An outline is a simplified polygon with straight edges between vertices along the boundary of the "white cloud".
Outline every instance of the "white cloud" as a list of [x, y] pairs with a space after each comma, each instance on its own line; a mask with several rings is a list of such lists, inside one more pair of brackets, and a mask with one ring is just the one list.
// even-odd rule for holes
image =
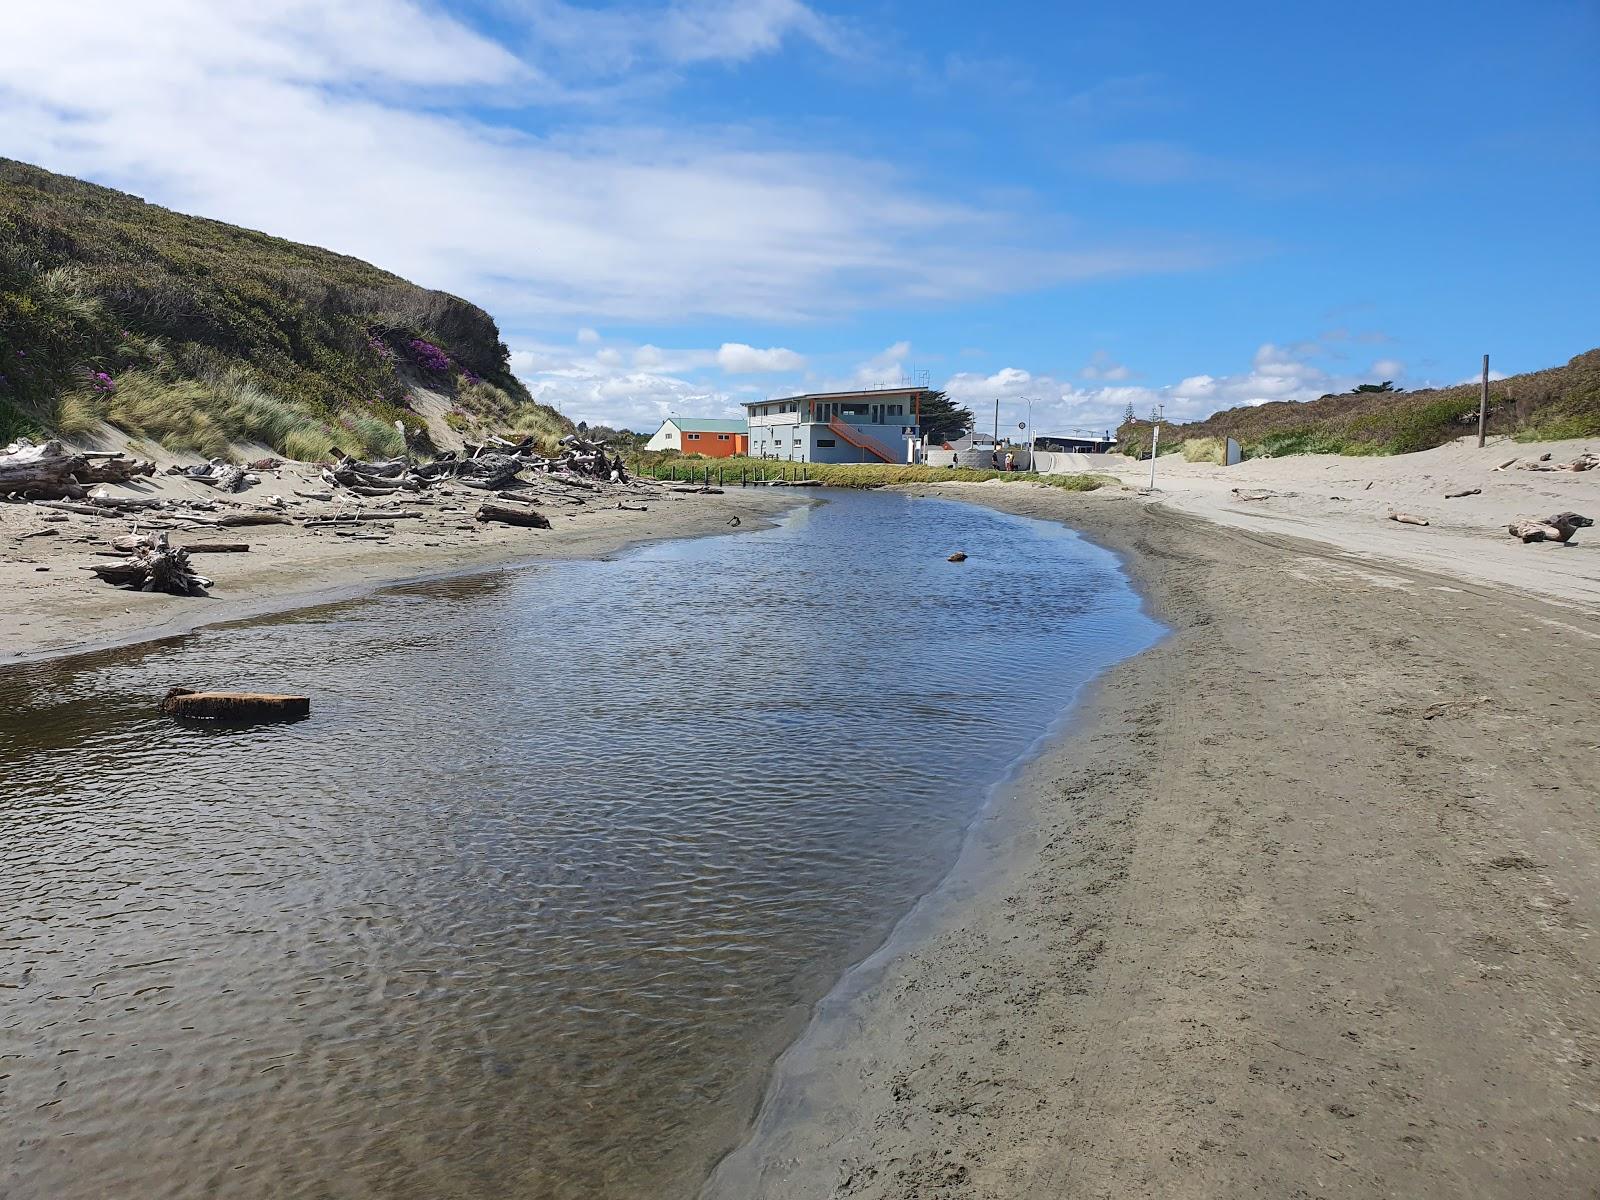
[[1404, 375], [1406, 368], [1405, 363], [1395, 359], [1379, 359], [1372, 364], [1371, 371], [1375, 377], [1374, 382], [1398, 379]]
[[601, 339], [601, 335], [594, 329], [590, 327], [583, 327], [578, 330], [576, 337], [576, 341], [580, 344], [591, 344], [598, 343]]
[[7, 154], [138, 192], [156, 202], [354, 254], [420, 282], [464, 294], [514, 323], [577, 315], [644, 320], [715, 316], [779, 319], [831, 315], [863, 305], [968, 299], [1077, 279], [1195, 268], [1216, 259], [1203, 247], [1067, 244], [1049, 221], [1010, 222], [1008, 214], [938, 194], [880, 162], [759, 142], [749, 133], [603, 123], [601, 110], [578, 106], [540, 135], [508, 124], [530, 108], [572, 103], [589, 21], [617, 73], [751, 58], [796, 37], [826, 43], [832, 27], [796, 0], [718, 1], [602, 11], [538, 2], [521, 10], [546, 52], [520, 51], [411, 0], [260, 0], [247, 6], [190, 0], [76, 0], [70, 4], [12, 6], [0, 44], [0, 122]]
[[[1248, 369], [1232, 374], [1195, 373], [1166, 386], [1106, 385], [1086, 388], [1048, 375], [1033, 374], [1023, 368], [1007, 367], [988, 375], [960, 372], [943, 385], [952, 396], [975, 410], [980, 427], [989, 421], [995, 399], [1002, 401], [1002, 426], [1014, 427], [1029, 397], [1033, 399], [1034, 426], [1040, 434], [1101, 431], [1118, 426], [1131, 403], [1138, 418], [1147, 418], [1158, 404], [1166, 419], [1181, 421], [1200, 419], [1227, 408], [1281, 401], [1306, 401], [1329, 393], [1345, 391], [1369, 379], [1332, 370], [1317, 360], [1330, 357], [1329, 339], [1314, 339], [1291, 345], [1264, 343], [1255, 351]], [[1089, 366], [1097, 372], [1103, 370], [1093, 360]], [[1397, 370], [1383, 377], [1392, 378], [1403, 373]], [[1389, 359], [1387, 366], [1402, 365]]]
[[716, 359], [721, 369], [730, 374], [787, 372], [802, 369], [806, 363], [803, 356], [789, 349], [778, 347], [760, 349], [741, 343], [724, 343], [717, 352]]
[[615, 8], [590, 8], [554, 0], [513, 0], [507, 6], [526, 23], [530, 35], [529, 56], [569, 75], [618, 77], [712, 62], [737, 63], [777, 51], [788, 41], [804, 41], [833, 52], [843, 51], [846, 39], [836, 23], [797, 0], [688, 0]]
[[857, 365], [852, 374], [842, 378], [830, 378], [819, 385], [822, 390], [845, 390], [855, 388], [870, 388], [899, 386], [906, 377], [906, 363], [911, 353], [911, 342], [901, 339]]
[[1080, 370], [1080, 377], [1093, 380], [1098, 379], [1113, 382], [1119, 382], [1130, 378], [1132, 373], [1128, 367], [1113, 360], [1108, 352], [1100, 349], [1091, 357], [1091, 361]]

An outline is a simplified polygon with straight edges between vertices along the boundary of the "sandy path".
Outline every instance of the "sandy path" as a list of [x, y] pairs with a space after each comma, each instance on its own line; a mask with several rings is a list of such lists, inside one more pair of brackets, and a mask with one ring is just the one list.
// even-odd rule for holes
[[725, 1163], [707, 1195], [720, 1198], [1316, 1197], [1592, 1197], [1600, 1166], [1600, 955], [1590, 935], [1600, 921], [1595, 678], [1600, 678], [1600, 627], [1593, 610], [1446, 579], [1408, 565], [1373, 565], [1322, 545], [1213, 524], [1127, 498], [977, 486], [965, 494], [1006, 510], [1065, 520], [1124, 553], [1173, 635], [1108, 675], [1082, 710], [1076, 730], [1032, 766], [1013, 800], [980, 825], [956, 873], [880, 956], [857, 973], [783, 1062], [755, 1138]]

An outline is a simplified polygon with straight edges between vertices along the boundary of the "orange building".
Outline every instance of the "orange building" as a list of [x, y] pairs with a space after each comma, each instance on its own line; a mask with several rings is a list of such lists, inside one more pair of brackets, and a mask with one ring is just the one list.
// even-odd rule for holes
[[676, 417], [669, 417], [645, 445], [646, 450], [677, 450], [685, 454], [697, 454], [709, 457], [727, 457], [746, 454], [748, 450], [747, 422], [743, 420]]

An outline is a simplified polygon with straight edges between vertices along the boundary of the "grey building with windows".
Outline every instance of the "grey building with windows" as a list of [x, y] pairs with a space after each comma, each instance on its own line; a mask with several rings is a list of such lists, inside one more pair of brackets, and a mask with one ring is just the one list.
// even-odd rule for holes
[[912, 463], [921, 457], [920, 402], [930, 391], [925, 388], [896, 388], [859, 391], [808, 394], [747, 403], [750, 455], [787, 461], [838, 464], [863, 463]]

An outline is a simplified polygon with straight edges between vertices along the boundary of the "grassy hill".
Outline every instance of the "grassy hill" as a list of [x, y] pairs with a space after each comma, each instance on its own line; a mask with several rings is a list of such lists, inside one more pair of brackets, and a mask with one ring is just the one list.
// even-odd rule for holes
[[[1475, 431], [1481, 384], [1472, 384], [1411, 392], [1373, 391], [1329, 395], [1308, 402], [1279, 402], [1229, 409], [1197, 422], [1163, 425], [1160, 449], [1199, 459], [1211, 456], [1225, 436], [1237, 439], [1250, 457], [1302, 453], [1389, 454], [1425, 450]], [[1600, 435], [1600, 352], [1599, 348], [1574, 357], [1566, 365], [1492, 381], [1490, 387], [1489, 431], [1523, 440], [1552, 440]], [[1129, 452], [1147, 453], [1150, 431], [1147, 423], [1127, 423], [1118, 430], [1118, 439]]]
[[320, 459], [335, 445], [372, 456], [399, 450], [396, 418], [427, 439], [416, 393], [444, 396], [450, 424], [466, 431], [527, 432], [552, 440], [572, 427], [552, 409], [536, 403], [508, 368], [508, 351], [491, 316], [463, 299], [417, 286], [354, 258], [147, 204], [136, 197], [0, 157], [0, 443], [27, 432], [88, 433], [103, 421], [176, 449], [224, 456], [232, 442], [263, 443], [292, 458]]

